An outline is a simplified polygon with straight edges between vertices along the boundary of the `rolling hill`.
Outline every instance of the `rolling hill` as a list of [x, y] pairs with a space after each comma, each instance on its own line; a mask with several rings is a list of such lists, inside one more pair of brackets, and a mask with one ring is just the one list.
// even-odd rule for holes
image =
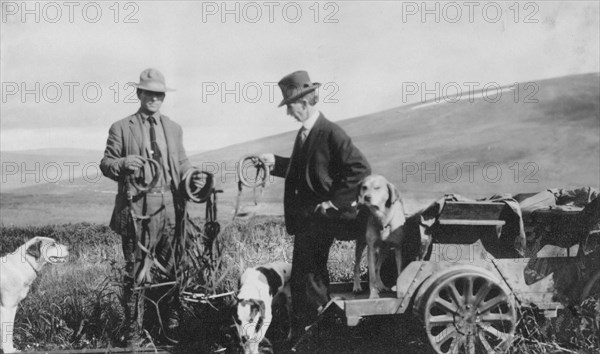
[[[584, 186], [600, 187], [600, 75], [593, 73], [534, 81], [503, 92], [499, 99], [494, 93], [470, 100], [465, 96], [456, 103], [450, 99], [403, 106], [338, 122], [343, 127], [370, 162], [374, 173], [382, 174], [399, 187], [412, 210], [424, 205], [446, 193], [456, 193], [474, 198], [506, 193], [534, 192], [550, 188]], [[3, 191], [1, 201], [3, 224], [39, 224], [84, 221], [109, 222], [115, 183], [105, 178], [92, 182], [80, 178], [66, 185], [50, 183]], [[294, 131], [190, 156], [194, 165], [216, 174], [218, 187], [225, 191], [220, 197], [220, 218], [227, 219], [231, 217], [237, 191], [235, 164], [244, 155], [265, 152], [272, 152], [286, 156], [290, 154], [296, 132]], [[247, 211], [261, 213], [281, 213], [282, 179], [273, 179], [261, 195], [259, 206], [253, 207], [252, 191], [243, 192], [243, 204]]]
[[3, 151], [0, 156], [0, 160], [2, 164], [2, 178], [0, 182], [0, 188], [1, 192], [6, 192], [20, 188], [48, 183], [63, 183], [75, 180], [84, 176], [94, 178], [97, 171], [97, 165], [101, 157], [103, 152], [99, 151], [78, 149], [47, 149], [45, 150], [7, 151]]

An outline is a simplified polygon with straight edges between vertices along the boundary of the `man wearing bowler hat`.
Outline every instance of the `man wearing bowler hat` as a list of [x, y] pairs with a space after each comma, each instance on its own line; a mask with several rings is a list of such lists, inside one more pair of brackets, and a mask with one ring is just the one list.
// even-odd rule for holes
[[[109, 131], [106, 148], [100, 165], [103, 175], [118, 182], [118, 191], [110, 224], [111, 228], [122, 236], [122, 245], [126, 264], [124, 284], [124, 297], [127, 304], [125, 312], [129, 328], [129, 344], [138, 344], [143, 324], [143, 302], [134, 288], [148, 284], [172, 280], [174, 275], [174, 250], [178, 241], [180, 220], [183, 216], [185, 201], [179, 187], [182, 181], [182, 177], [191, 167], [182, 143], [182, 128], [159, 111], [168, 91], [175, 91], [166, 87], [164, 76], [158, 70], [150, 68], [143, 71], [140, 76], [139, 83], [132, 83], [137, 89], [137, 96], [140, 101], [140, 107], [137, 112], [112, 124]], [[178, 327], [178, 314], [179, 302], [176, 294], [167, 299], [166, 327], [172, 331]], [[156, 185], [144, 192], [132, 187], [132, 181], [137, 181], [138, 185], [147, 186], [155, 175], [157, 179]], [[153, 164], [147, 163], [150, 159], [154, 160]], [[144, 295], [152, 297], [152, 293]]]
[[288, 114], [302, 124], [295, 141], [291, 157], [287, 158], [270, 154], [260, 155], [271, 169], [273, 175], [285, 178], [284, 209], [286, 227], [288, 234], [295, 235], [291, 281], [292, 301], [292, 341], [304, 333], [304, 329], [316, 319], [318, 307], [324, 305], [329, 298], [328, 288], [329, 276], [327, 265], [329, 251], [335, 237], [344, 236], [340, 234], [346, 231], [345, 225], [355, 220], [357, 212], [353, 204], [357, 195], [359, 182], [370, 173], [369, 163], [342, 128], [327, 119], [317, 108], [319, 83], [312, 83], [306, 71], [297, 71], [286, 76], [278, 83], [284, 97], [279, 106], [286, 106]]

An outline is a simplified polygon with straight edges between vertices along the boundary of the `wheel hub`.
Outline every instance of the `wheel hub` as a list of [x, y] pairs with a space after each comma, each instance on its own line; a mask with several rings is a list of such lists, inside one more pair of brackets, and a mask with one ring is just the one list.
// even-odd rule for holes
[[481, 321], [478, 312], [469, 305], [468, 305], [463, 309], [461, 309], [455, 314], [454, 323], [457, 330], [460, 334], [468, 335], [472, 335], [476, 334], [478, 325]]

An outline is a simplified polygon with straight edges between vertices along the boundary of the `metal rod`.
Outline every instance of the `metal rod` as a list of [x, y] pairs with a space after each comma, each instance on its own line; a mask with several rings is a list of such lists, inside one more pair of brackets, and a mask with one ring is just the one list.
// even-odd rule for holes
[[136, 287], [133, 289], [134, 291], [146, 289], [159, 287], [171, 285], [175, 285], [177, 283], [174, 281], [170, 282], [168, 282], [156, 284], [149, 285], [140, 287]]

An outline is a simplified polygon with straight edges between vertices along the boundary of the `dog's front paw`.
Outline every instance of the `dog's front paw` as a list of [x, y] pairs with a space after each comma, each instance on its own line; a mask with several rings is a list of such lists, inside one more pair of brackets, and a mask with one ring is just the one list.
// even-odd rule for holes
[[4, 354], [13, 353], [19, 353], [20, 351], [13, 347], [8, 347], [10, 348], [4, 348], [2, 349]]
[[353, 293], [357, 294], [362, 292], [362, 287], [360, 283], [360, 281], [355, 281], [353, 287]]
[[389, 292], [390, 290], [390, 288], [384, 285], [383, 282], [378, 282], [375, 287], [378, 292]]

